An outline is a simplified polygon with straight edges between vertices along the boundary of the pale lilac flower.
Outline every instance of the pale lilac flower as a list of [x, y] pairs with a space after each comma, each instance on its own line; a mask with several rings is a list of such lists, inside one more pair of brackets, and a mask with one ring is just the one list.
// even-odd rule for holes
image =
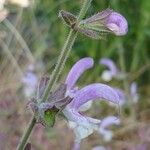
[[116, 117], [112, 116], [107, 116], [109, 117], [104, 118], [101, 123], [99, 130], [99, 132], [103, 137], [104, 141], [108, 141], [107, 142], [111, 140], [113, 136], [113, 132], [110, 130], [108, 130], [108, 126], [109, 127], [112, 125], [119, 125], [120, 124], [120, 120]]
[[[87, 29], [91, 29], [91, 31], [98, 31], [104, 33], [112, 32], [113, 33], [118, 36], [120, 36], [125, 35], [128, 31], [128, 24], [126, 19], [120, 14], [110, 9], [107, 9], [94, 15], [89, 18], [86, 19], [81, 22], [81, 24], [83, 24]], [[92, 30], [93, 29], [95, 30]]]
[[81, 75], [88, 69], [92, 68], [94, 64], [94, 62], [92, 58], [88, 57], [81, 59], [73, 66], [68, 74], [68, 75], [65, 82], [67, 86], [67, 90], [68, 94], [72, 93], [73, 91], [73, 93], [79, 89], [77, 88], [79, 87], [75, 86], [75, 84]]
[[[119, 97], [120, 102], [119, 100], [119, 106], [123, 106], [127, 101], [127, 98], [124, 91], [123, 90], [118, 88], [114, 88], [116, 91]], [[113, 105], [112, 102], [111, 105]]]
[[75, 142], [73, 146], [73, 149], [71, 150], [80, 150], [80, 142]]
[[[66, 82], [65, 82], [67, 86], [67, 90], [66, 95], [70, 95], [68, 96], [73, 97], [75, 92], [79, 89], [77, 88], [79, 87], [75, 86], [75, 84], [80, 76], [88, 69], [92, 68], [94, 64], [94, 62], [92, 58], [88, 57], [86, 58], [84, 58], [78, 61], [72, 68], [68, 74], [67, 79], [66, 77]], [[80, 111], [84, 111], [88, 110], [91, 106], [92, 105], [92, 101], [90, 101], [86, 103], [80, 107]]]
[[88, 85], [81, 89], [77, 89], [75, 85], [76, 82], [82, 73], [87, 69], [92, 67], [93, 65], [93, 60], [90, 58], [84, 58], [80, 60], [73, 66], [66, 79], [67, 89], [67, 97], [68, 95], [71, 96], [73, 98], [71, 102], [63, 109], [63, 112], [66, 117], [72, 124], [72, 128], [73, 128], [76, 135], [76, 140], [79, 141], [84, 138], [85, 138], [91, 134], [96, 130], [98, 131], [100, 126], [101, 121], [100, 120], [85, 116], [81, 115], [79, 111], [80, 111], [80, 107], [86, 103], [92, 100], [104, 99], [112, 102], [116, 104], [120, 103], [119, 102], [119, 97], [116, 91], [112, 88], [104, 84], [96, 83]]
[[116, 35], [120, 36], [125, 35], [128, 31], [128, 25], [126, 19], [120, 14], [116, 12], [112, 12], [108, 17], [106, 20], [106, 24], [107, 28], [108, 28]]
[[133, 82], [130, 87], [130, 92], [132, 99], [134, 103], [137, 103], [139, 99], [139, 94], [137, 92], [137, 86], [136, 82]]
[[[115, 64], [111, 59], [107, 58], [104, 58], [100, 59], [99, 63], [106, 66], [109, 69], [104, 71], [103, 70], [101, 77], [104, 81], [108, 81], [107, 82], [112, 80], [113, 77], [119, 79], [123, 79], [124, 77], [124, 76], [121, 72], [116, 66]], [[137, 103], [137, 102], [139, 99], [139, 94], [137, 92], [137, 85], [134, 81], [132, 84], [131, 82], [130, 89], [130, 96], [132, 97], [133, 103]], [[123, 91], [123, 90], [116, 88], [115, 88], [119, 96], [120, 100], [120, 105], [122, 105], [126, 103], [126, 100], [127, 98], [124, 92]]]
[[[137, 86], [136, 82], [132, 82], [134, 83], [131, 83], [130, 88], [130, 95], [132, 99], [133, 104], [134, 103], [137, 103], [139, 99], [139, 94], [137, 92]], [[127, 97], [124, 91], [120, 89], [116, 88], [114, 88], [118, 94], [120, 101], [119, 105], [122, 106], [127, 103]]]
[[22, 79], [22, 81], [24, 88], [23, 86], [24, 93], [27, 97], [31, 97], [34, 92], [36, 89], [36, 88], [38, 81], [38, 77], [37, 76], [34, 72], [34, 67], [31, 63], [31, 65], [29, 65], [27, 70], [24, 75]]
[[101, 60], [100, 58], [99, 64], [101, 64], [107, 67], [109, 69], [104, 71], [103, 70], [102, 76], [101, 76], [104, 81], [108, 81], [112, 80], [113, 77], [118, 76], [116, 75], [120, 72], [119, 71], [115, 64], [111, 59], [107, 58], [102, 58]]
[[93, 148], [91, 149], [93, 150], [109, 150], [103, 146], [97, 146]]

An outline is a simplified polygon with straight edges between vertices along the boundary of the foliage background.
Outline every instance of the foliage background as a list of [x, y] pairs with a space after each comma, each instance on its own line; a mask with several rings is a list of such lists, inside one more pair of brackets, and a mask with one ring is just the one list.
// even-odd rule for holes
[[[59, 10], [63, 9], [71, 12], [77, 15], [80, 9], [82, 1], [80, 0], [73, 1], [69, 0], [36, 0], [33, 5], [27, 8], [23, 8], [13, 5], [6, 5], [5, 7], [10, 11], [6, 21], [0, 22], [0, 103], [0, 129], [5, 138], [5, 149], [9, 149], [10, 144], [15, 147], [23, 130], [31, 114], [25, 109], [27, 101], [21, 90], [22, 84], [20, 80], [22, 75], [25, 71], [28, 64], [32, 63], [32, 57], [37, 65], [36, 73], [37, 73], [39, 77], [45, 74], [50, 74], [53, 69], [56, 62], [62, 46], [67, 36], [69, 30], [58, 17]], [[110, 35], [104, 40], [92, 40], [79, 34], [61, 77], [60, 81], [63, 81], [71, 66], [79, 59], [87, 56], [92, 57], [95, 61], [95, 65], [93, 69], [85, 73], [78, 83], [81, 86], [94, 82], [102, 82], [100, 76], [103, 69], [105, 69], [98, 64], [99, 59], [103, 57], [108, 57], [113, 59], [116, 63], [118, 67], [122, 69], [119, 62], [120, 62], [119, 50], [122, 49], [124, 52], [123, 58], [124, 56], [126, 70], [130, 75], [128, 82], [136, 81], [139, 87], [140, 99], [138, 104], [132, 109], [136, 110], [138, 121], [144, 130], [150, 130], [147, 126], [150, 121], [148, 117], [150, 113], [149, 111], [150, 105], [150, 96], [149, 92], [150, 88], [150, 50], [149, 46], [150, 40], [150, 5], [149, 0], [97, 0], [93, 0], [92, 4], [86, 16], [96, 13], [109, 7], [122, 14], [127, 18], [129, 25], [129, 30], [127, 35], [122, 37], [117, 37]], [[35, 149], [59, 149], [63, 147], [65, 149], [71, 149], [73, 142], [73, 136], [71, 131], [67, 127], [65, 122], [60, 119], [58, 120], [54, 129], [49, 129], [49, 132], [39, 125], [31, 138]], [[121, 142], [127, 144], [138, 143], [137, 137], [139, 126], [130, 133], [120, 135], [115, 137], [115, 142], [111, 141], [112, 146], [121, 148]], [[100, 117], [104, 115], [114, 113], [115, 111], [104, 104], [96, 103], [93, 109], [89, 111], [89, 114], [93, 116]], [[95, 145], [101, 144], [108, 145], [107, 143], [103, 143], [100, 139], [98, 135], [94, 135], [84, 141], [83, 149], [90, 149]], [[126, 122], [126, 119], [131, 115], [127, 107], [123, 110], [124, 118], [123, 122]], [[114, 80], [109, 84], [123, 88], [123, 83]], [[23, 39], [23, 43], [18, 37], [17, 39], [19, 33]], [[126, 127], [126, 124], [125, 124], [121, 126]], [[104, 108], [110, 108], [108, 110]]]

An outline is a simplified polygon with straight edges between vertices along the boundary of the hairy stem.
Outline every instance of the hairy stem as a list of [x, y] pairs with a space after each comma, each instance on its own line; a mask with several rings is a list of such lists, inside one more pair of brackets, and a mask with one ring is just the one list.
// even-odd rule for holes
[[[50, 92], [51, 92], [60, 75], [63, 68], [68, 57], [74, 43], [77, 36], [77, 32], [71, 29], [68, 36], [66, 41], [61, 51], [61, 53], [58, 59], [58, 61], [52, 74], [50, 78], [50, 80], [47, 87], [45, 91], [41, 102], [45, 102], [47, 100], [49, 93]], [[36, 120], [34, 116], [33, 116], [27, 128], [24, 133], [20, 142], [17, 148], [17, 150], [23, 150], [27, 142], [32, 130], [36, 123]], [[84, 2], [82, 6], [81, 10], [78, 17], [78, 22], [80, 22], [80, 21], [84, 16], [92, 0], [84, 0]]]

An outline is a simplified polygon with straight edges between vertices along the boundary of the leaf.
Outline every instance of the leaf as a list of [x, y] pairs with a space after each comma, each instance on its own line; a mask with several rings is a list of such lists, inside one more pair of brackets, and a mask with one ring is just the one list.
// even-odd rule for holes
[[55, 105], [57, 108], [62, 110], [63, 108], [71, 102], [73, 98], [72, 98], [68, 96], [60, 100], [55, 102]]
[[72, 13], [62, 10], [59, 12], [59, 15], [66, 24], [67, 25], [70, 27], [73, 27], [75, 25], [77, 20], [76, 15], [75, 17]]
[[44, 93], [45, 89], [47, 86], [49, 79], [49, 77], [42, 77], [40, 80], [39, 85], [38, 83], [37, 94], [37, 99], [43, 98], [42, 97], [42, 96]]
[[102, 39], [102, 37], [101, 34], [100, 36], [98, 32], [87, 29], [83, 29], [79, 28], [78, 31], [86, 36], [90, 38], [97, 39]]
[[67, 85], [65, 84], [60, 84], [60, 86], [49, 96], [48, 101], [53, 102], [58, 101], [64, 98], [66, 93]]
[[57, 114], [59, 110], [57, 108], [53, 107], [52, 109], [49, 109], [44, 112], [44, 121], [46, 126], [49, 127], [53, 127], [54, 126], [56, 114]]

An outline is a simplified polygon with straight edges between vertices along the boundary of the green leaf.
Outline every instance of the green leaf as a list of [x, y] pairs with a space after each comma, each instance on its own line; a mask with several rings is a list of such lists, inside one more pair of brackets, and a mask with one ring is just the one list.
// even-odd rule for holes
[[46, 126], [51, 127], [53, 127], [54, 126], [56, 114], [57, 114], [59, 110], [56, 108], [51, 108], [53, 109], [49, 109], [44, 112], [44, 121], [46, 125]]

